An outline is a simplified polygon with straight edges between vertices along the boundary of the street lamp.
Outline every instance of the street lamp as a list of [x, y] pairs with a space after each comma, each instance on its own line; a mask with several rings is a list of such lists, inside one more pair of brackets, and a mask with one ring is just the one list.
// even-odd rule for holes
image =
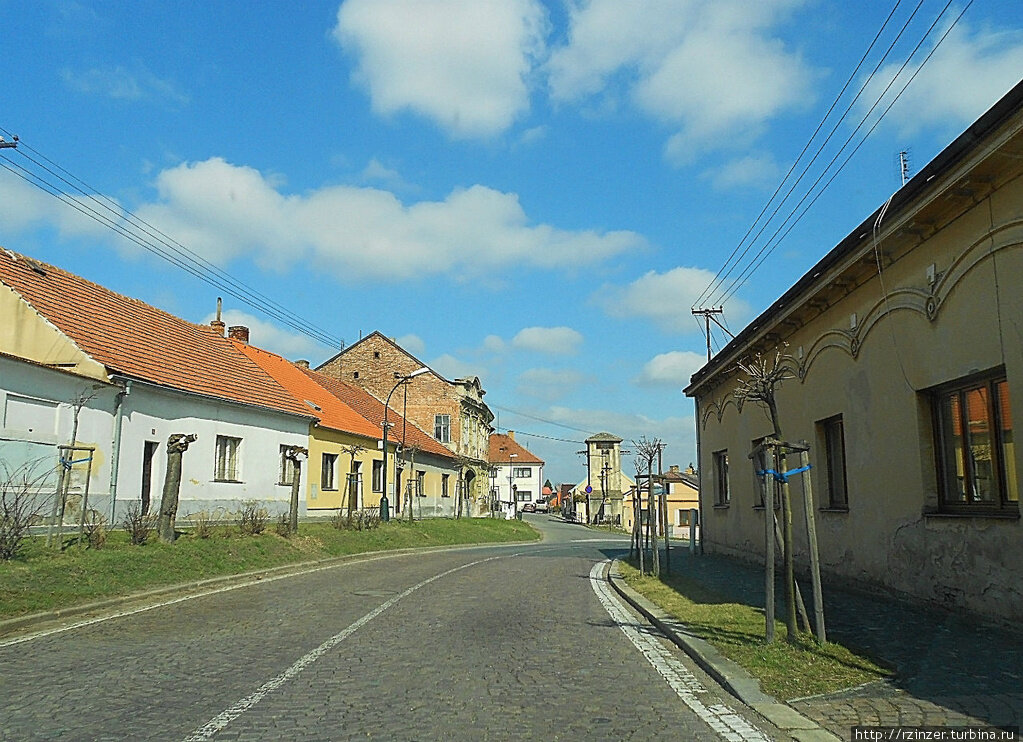
[[496, 465], [490, 467], [490, 476], [491, 480], [490, 493], [490, 502], [489, 506], [490, 516], [492, 519], [499, 504], [498, 488], [497, 484], [498, 468]]
[[382, 438], [383, 448], [382, 494], [380, 504], [380, 516], [382, 521], [389, 521], [389, 505], [387, 495], [387, 487], [388, 455], [387, 444], [389, 425], [388, 421], [389, 403], [391, 397], [398, 387], [408, 382], [414, 378], [428, 372], [429, 368], [424, 366], [404, 376], [395, 371], [395, 376], [398, 380], [387, 396], [385, 403], [385, 411], [383, 425], [383, 434]]

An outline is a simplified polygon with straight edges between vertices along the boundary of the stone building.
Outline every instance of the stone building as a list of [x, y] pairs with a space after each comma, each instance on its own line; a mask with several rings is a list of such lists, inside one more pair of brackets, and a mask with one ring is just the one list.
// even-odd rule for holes
[[[685, 393], [695, 399], [698, 438], [702, 543], [705, 549], [763, 561], [765, 509], [749, 454], [773, 430], [766, 411], [735, 393], [743, 379], [736, 362], [760, 356], [773, 362], [778, 352], [791, 375], [776, 391], [779, 422], [785, 440], [809, 442], [813, 506], [824, 577], [1018, 623], [1023, 616], [1023, 542], [1017, 473], [1023, 466], [1023, 451], [1015, 447], [1012, 411], [1023, 398], [1023, 129], [1023, 86], [1021, 82], [837, 245], [693, 377]], [[798, 524], [795, 555], [803, 570], [808, 564], [806, 530]], [[800, 478], [793, 478], [793, 510], [803, 514], [805, 495]]]
[[[455, 454], [461, 464], [458, 494], [465, 499], [470, 514], [478, 515], [486, 512], [489, 486], [488, 459], [489, 442], [494, 415], [483, 400], [485, 392], [477, 376], [448, 380], [431, 369], [399, 387], [400, 378], [427, 366], [393, 340], [375, 331], [320, 365], [316, 370], [324, 374], [361, 387], [383, 402], [389, 399], [389, 407], [425, 431], [433, 431], [433, 437]], [[388, 435], [400, 441], [402, 430], [393, 428]]]
[[586, 451], [579, 452], [586, 455], [587, 477], [573, 488], [573, 500], [581, 500], [575, 503], [575, 514], [578, 519], [585, 517], [588, 522], [603, 522], [607, 520], [620, 524], [623, 512], [623, 494], [636, 484], [622, 471], [621, 448], [622, 439], [609, 433], [602, 432], [585, 439]]

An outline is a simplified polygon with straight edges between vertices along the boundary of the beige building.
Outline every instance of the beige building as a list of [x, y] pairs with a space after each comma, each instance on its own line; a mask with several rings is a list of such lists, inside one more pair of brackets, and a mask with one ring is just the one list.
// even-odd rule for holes
[[[740, 361], [761, 355], [772, 361], [780, 348], [792, 376], [778, 390], [779, 423], [785, 440], [809, 442], [820, 554], [825, 580], [838, 579], [1019, 623], [1023, 615], [1023, 541], [1017, 477], [1023, 455], [1014, 445], [1012, 410], [1023, 398], [1023, 87], [1022, 82], [862, 223], [694, 376], [686, 394], [696, 399], [704, 550], [763, 560], [764, 512], [748, 455], [759, 440], [773, 431], [765, 409], [736, 397]], [[797, 518], [796, 564], [807, 568], [807, 544], [801, 516]], [[793, 478], [794, 512], [802, 514], [802, 485]]]
[[586, 450], [581, 452], [586, 455], [587, 476], [572, 489], [576, 519], [599, 523], [609, 521], [618, 524], [622, 523], [624, 493], [636, 484], [622, 470], [622, 457], [621, 444], [624, 440], [607, 432], [602, 432], [585, 439]]
[[[378, 332], [373, 332], [320, 365], [317, 371], [342, 381], [360, 386], [382, 402], [389, 400], [389, 407], [424, 430], [433, 432], [433, 438], [454, 453], [461, 465], [461, 474], [457, 487], [471, 509], [469, 514], [480, 515], [486, 512], [490, 487], [488, 447], [494, 416], [483, 400], [485, 393], [477, 376], [450, 381], [432, 370], [417, 377], [401, 388], [395, 388], [400, 376], [410, 374], [427, 366], [391, 339]], [[399, 436], [401, 431], [391, 431], [390, 436]]]
[[[667, 523], [670, 536], [677, 538], [688, 538], [691, 525], [691, 511], [699, 509], [699, 478], [691, 466], [681, 471], [678, 465], [672, 465], [667, 472], [655, 476], [655, 496], [662, 490], [666, 493]], [[632, 487], [623, 495], [623, 525], [625, 530], [632, 532], [634, 520], [634, 499], [637, 493], [637, 487]], [[643, 478], [638, 484], [642, 513], [640, 522], [646, 522], [647, 499], [646, 482]]]

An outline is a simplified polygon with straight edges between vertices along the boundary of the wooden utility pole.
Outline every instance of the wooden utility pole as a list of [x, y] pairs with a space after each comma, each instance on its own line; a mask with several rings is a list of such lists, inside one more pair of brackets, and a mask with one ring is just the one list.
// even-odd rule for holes
[[819, 642], [823, 643], [827, 641], [824, 615], [818, 544], [817, 539], [811, 477], [808, 450], [800, 451], [800, 467], [803, 471], [804, 498], [804, 510], [810, 555], [811, 575], [815, 616], [815, 626], [816, 636]]

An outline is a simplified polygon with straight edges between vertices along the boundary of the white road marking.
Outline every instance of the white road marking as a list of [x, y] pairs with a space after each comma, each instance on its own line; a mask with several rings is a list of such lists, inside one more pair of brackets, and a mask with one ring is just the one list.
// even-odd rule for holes
[[470, 567], [505, 557], [500, 555], [459, 566], [433, 576], [407, 589], [385, 602], [330, 638], [301, 658], [290, 667], [261, 686], [251, 694], [219, 714], [186, 738], [184, 742], [204, 742], [211, 739], [234, 720], [257, 704], [267, 695], [282, 686], [301, 672], [328, 651], [342, 642], [362, 627], [404, 598], [423, 587], [441, 578]]
[[611, 560], [594, 564], [589, 576], [592, 588], [607, 612], [632, 643], [661, 675], [683, 702], [703, 721], [728, 742], [769, 742], [769, 738], [761, 731], [724, 704], [707, 705], [696, 696], [707, 693], [706, 689], [689, 669], [668, 651], [657, 638], [641, 632], [636, 628], [634, 619], [614, 595], [610, 586], [601, 576], [604, 568]]

